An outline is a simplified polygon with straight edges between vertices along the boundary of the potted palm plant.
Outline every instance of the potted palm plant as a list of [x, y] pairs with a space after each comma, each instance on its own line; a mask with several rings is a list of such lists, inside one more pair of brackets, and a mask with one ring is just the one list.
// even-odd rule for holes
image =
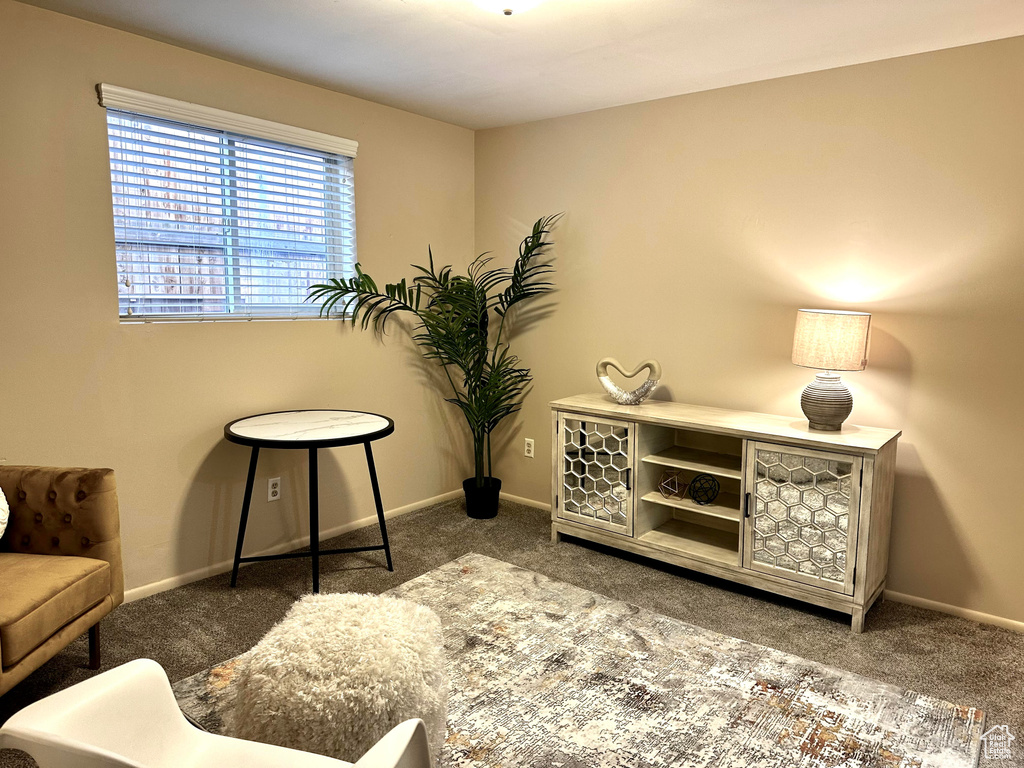
[[432, 253], [428, 247], [429, 267], [411, 265], [417, 274], [411, 279], [385, 285], [382, 291], [357, 263], [353, 277], [310, 286], [309, 299], [321, 303], [321, 316], [338, 311], [360, 327], [382, 333], [390, 317], [405, 313], [413, 318], [412, 337], [426, 359], [438, 362], [450, 385], [452, 396], [445, 399], [460, 409], [472, 434], [475, 475], [463, 483], [469, 517], [490, 518], [497, 514], [501, 481], [492, 475], [491, 434], [504, 418], [518, 411], [532, 379], [530, 370], [521, 366], [519, 358], [511, 353], [509, 340], [515, 307], [555, 289], [547, 279], [554, 267], [541, 257], [552, 243], [547, 239], [560, 214], [540, 218], [520, 245], [518, 256], [512, 268], [493, 266], [486, 252], [473, 260], [465, 275], [455, 274], [451, 265], [436, 269]]

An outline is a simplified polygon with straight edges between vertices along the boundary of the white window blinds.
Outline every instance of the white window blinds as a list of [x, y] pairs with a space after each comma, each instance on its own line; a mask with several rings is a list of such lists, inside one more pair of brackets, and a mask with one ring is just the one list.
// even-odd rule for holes
[[287, 318], [317, 316], [319, 307], [305, 301], [309, 285], [352, 274], [355, 261], [355, 231], [352, 158], [342, 154], [306, 148], [254, 136], [115, 109], [108, 105], [107, 114], [118, 280], [119, 313], [122, 319], [151, 320], [241, 318]]

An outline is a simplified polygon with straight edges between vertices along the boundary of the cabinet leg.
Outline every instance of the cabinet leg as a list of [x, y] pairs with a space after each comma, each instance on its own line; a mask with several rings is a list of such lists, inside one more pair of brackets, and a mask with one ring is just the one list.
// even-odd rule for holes
[[552, 525], [551, 538], [551, 543], [558, 543], [561, 541], [562, 537], [561, 533], [557, 531], [557, 529]]
[[852, 615], [851, 624], [851, 629], [854, 634], [862, 634], [864, 628], [865, 612], [863, 608], [855, 608]]

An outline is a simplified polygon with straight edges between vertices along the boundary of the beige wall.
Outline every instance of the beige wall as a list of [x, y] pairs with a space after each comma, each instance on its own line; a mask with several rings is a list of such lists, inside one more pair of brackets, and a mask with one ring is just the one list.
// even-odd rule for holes
[[[210, 566], [231, 557], [249, 450], [223, 442], [224, 423], [246, 414], [297, 407], [364, 408], [388, 414], [398, 422], [395, 435], [375, 445], [385, 507], [395, 508], [456, 488], [464, 472], [452, 458], [446, 425], [436, 395], [421, 385], [421, 372], [396, 335], [386, 344], [327, 321], [119, 325], [104, 110], [96, 104], [95, 84], [105, 82], [355, 139], [360, 143], [356, 174], [358, 256], [376, 277], [396, 278], [432, 244], [436, 253], [463, 262], [473, 248], [473, 135], [470, 131], [7, 0], [0, 1], [0, 458], [9, 463], [110, 466], [118, 473], [127, 586], [131, 588]], [[246, 550], [252, 551], [291, 541], [305, 532], [306, 473], [303, 453], [263, 452]], [[321, 452], [322, 526], [326, 530], [374, 512], [362, 449], [357, 447]], [[281, 475], [285, 499], [266, 507], [266, 477]]]
[[[1016, 483], [1024, 458], [1024, 402], [1019, 393], [1024, 361], [1024, 37], [986, 44], [708, 92], [479, 133], [476, 137], [476, 249], [512, 247], [528, 222], [549, 211], [567, 212], [556, 237], [559, 294], [553, 315], [520, 338], [517, 349], [536, 373], [536, 383], [499, 472], [509, 493], [548, 501], [550, 460], [548, 400], [598, 389], [593, 365], [608, 354], [630, 365], [652, 356], [664, 365], [663, 399], [799, 415], [799, 392], [813, 374], [788, 362], [796, 309], [807, 305], [872, 311], [875, 325], [868, 370], [844, 376], [855, 395], [854, 423], [901, 428], [889, 589], [1014, 620], [1024, 620], [1024, 506]], [[537, 459], [522, 459], [522, 437], [537, 438]]]
[[[104, 120], [93, 86], [104, 81], [359, 140], [356, 168], [359, 258], [383, 278], [396, 278], [432, 244], [436, 252], [459, 264], [476, 248], [510, 253], [535, 217], [566, 210], [557, 238], [559, 292], [550, 315], [516, 342], [538, 377], [521, 419], [502, 432], [509, 447], [499, 466], [508, 492], [546, 502], [549, 495], [548, 400], [597, 388], [592, 366], [606, 354], [630, 363], [656, 356], [666, 369], [661, 398], [798, 415], [798, 393], [811, 374], [787, 362], [795, 309], [807, 305], [865, 309], [875, 314], [869, 370], [845, 376], [857, 398], [853, 422], [903, 428], [889, 587], [902, 593], [1024, 621], [1023, 508], [1011, 483], [1021, 462], [1024, 275], [1024, 38], [703, 93], [476, 134], [472, 132], [7, 0], [0, 0], [0, 459], [10, 463], [112, 466], [118, 471], [128, 588], [207, 568], [230, 558], [248, 451], [222, 441], [222, 424], [247, 413], [295, 407], [363, 407], [392, 415], [399, 430], [376, 448], [386, 508], [400, 507], [455, 488], [467, 470], [461, 427], [427, 384], [429, 377], [397, 332], [384, 344], [332, 322], [119, 325]], [[286, 544], [305, 533], [305, 463], [301, 456], [269, 451], [262, 460], [247, 550]], [[373, 508], [360, 450], [338, 449], [321, 456], [323, 528], [368, 516]], [[263, 501], [266, 477], [282, 475], [286, 498], [270, 508]], [[537, 459], [520, 457], [525, 436], [537, 438]]]

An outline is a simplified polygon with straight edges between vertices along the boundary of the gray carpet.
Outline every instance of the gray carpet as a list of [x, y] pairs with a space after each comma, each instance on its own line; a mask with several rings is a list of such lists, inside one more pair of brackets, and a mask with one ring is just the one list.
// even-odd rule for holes
[[[1014, 760], [980, 764], [1024, 766], [1024, 635], [888, 601], [871, 609], [863, 636], [849, 633], [849, 617], [570, 539], [558, 545], [550, 543], [549, 516], [542, 511], [504, 502], [496, 520], [480, 521], [466, 518], [462, 501], [453, 501], [400, 517], [389, 523], [396, 572], [385, 571], [382, 553], [333, 556], [322, 561], [321, 591], [381, 592], [472, 551], [487, 555], [708, 629], [761, 644], [945, 700], [976, 706], [986, 710], [988, 727], [1006, 723], [1018, 737]], [[173, 681], [188, 676], [250, 648], [310, 586], [309, 562], [302, 560], [259, 563], [242, 568], [237, 589], [228, 588], [228, 575], [214, 577], [122, 606], [102, 622], [104, 670], [140, 656], [158, 660]], [[80, 639], [0, 699], [0, 721], [35, 699], [88, 677], [86, 641]], [[372, 526], [325, 543], [325, 548], [376, 544], [378, 532]], [[20, 753], [0, 751], [0, 767], [11, 768], [33, 765]]]

